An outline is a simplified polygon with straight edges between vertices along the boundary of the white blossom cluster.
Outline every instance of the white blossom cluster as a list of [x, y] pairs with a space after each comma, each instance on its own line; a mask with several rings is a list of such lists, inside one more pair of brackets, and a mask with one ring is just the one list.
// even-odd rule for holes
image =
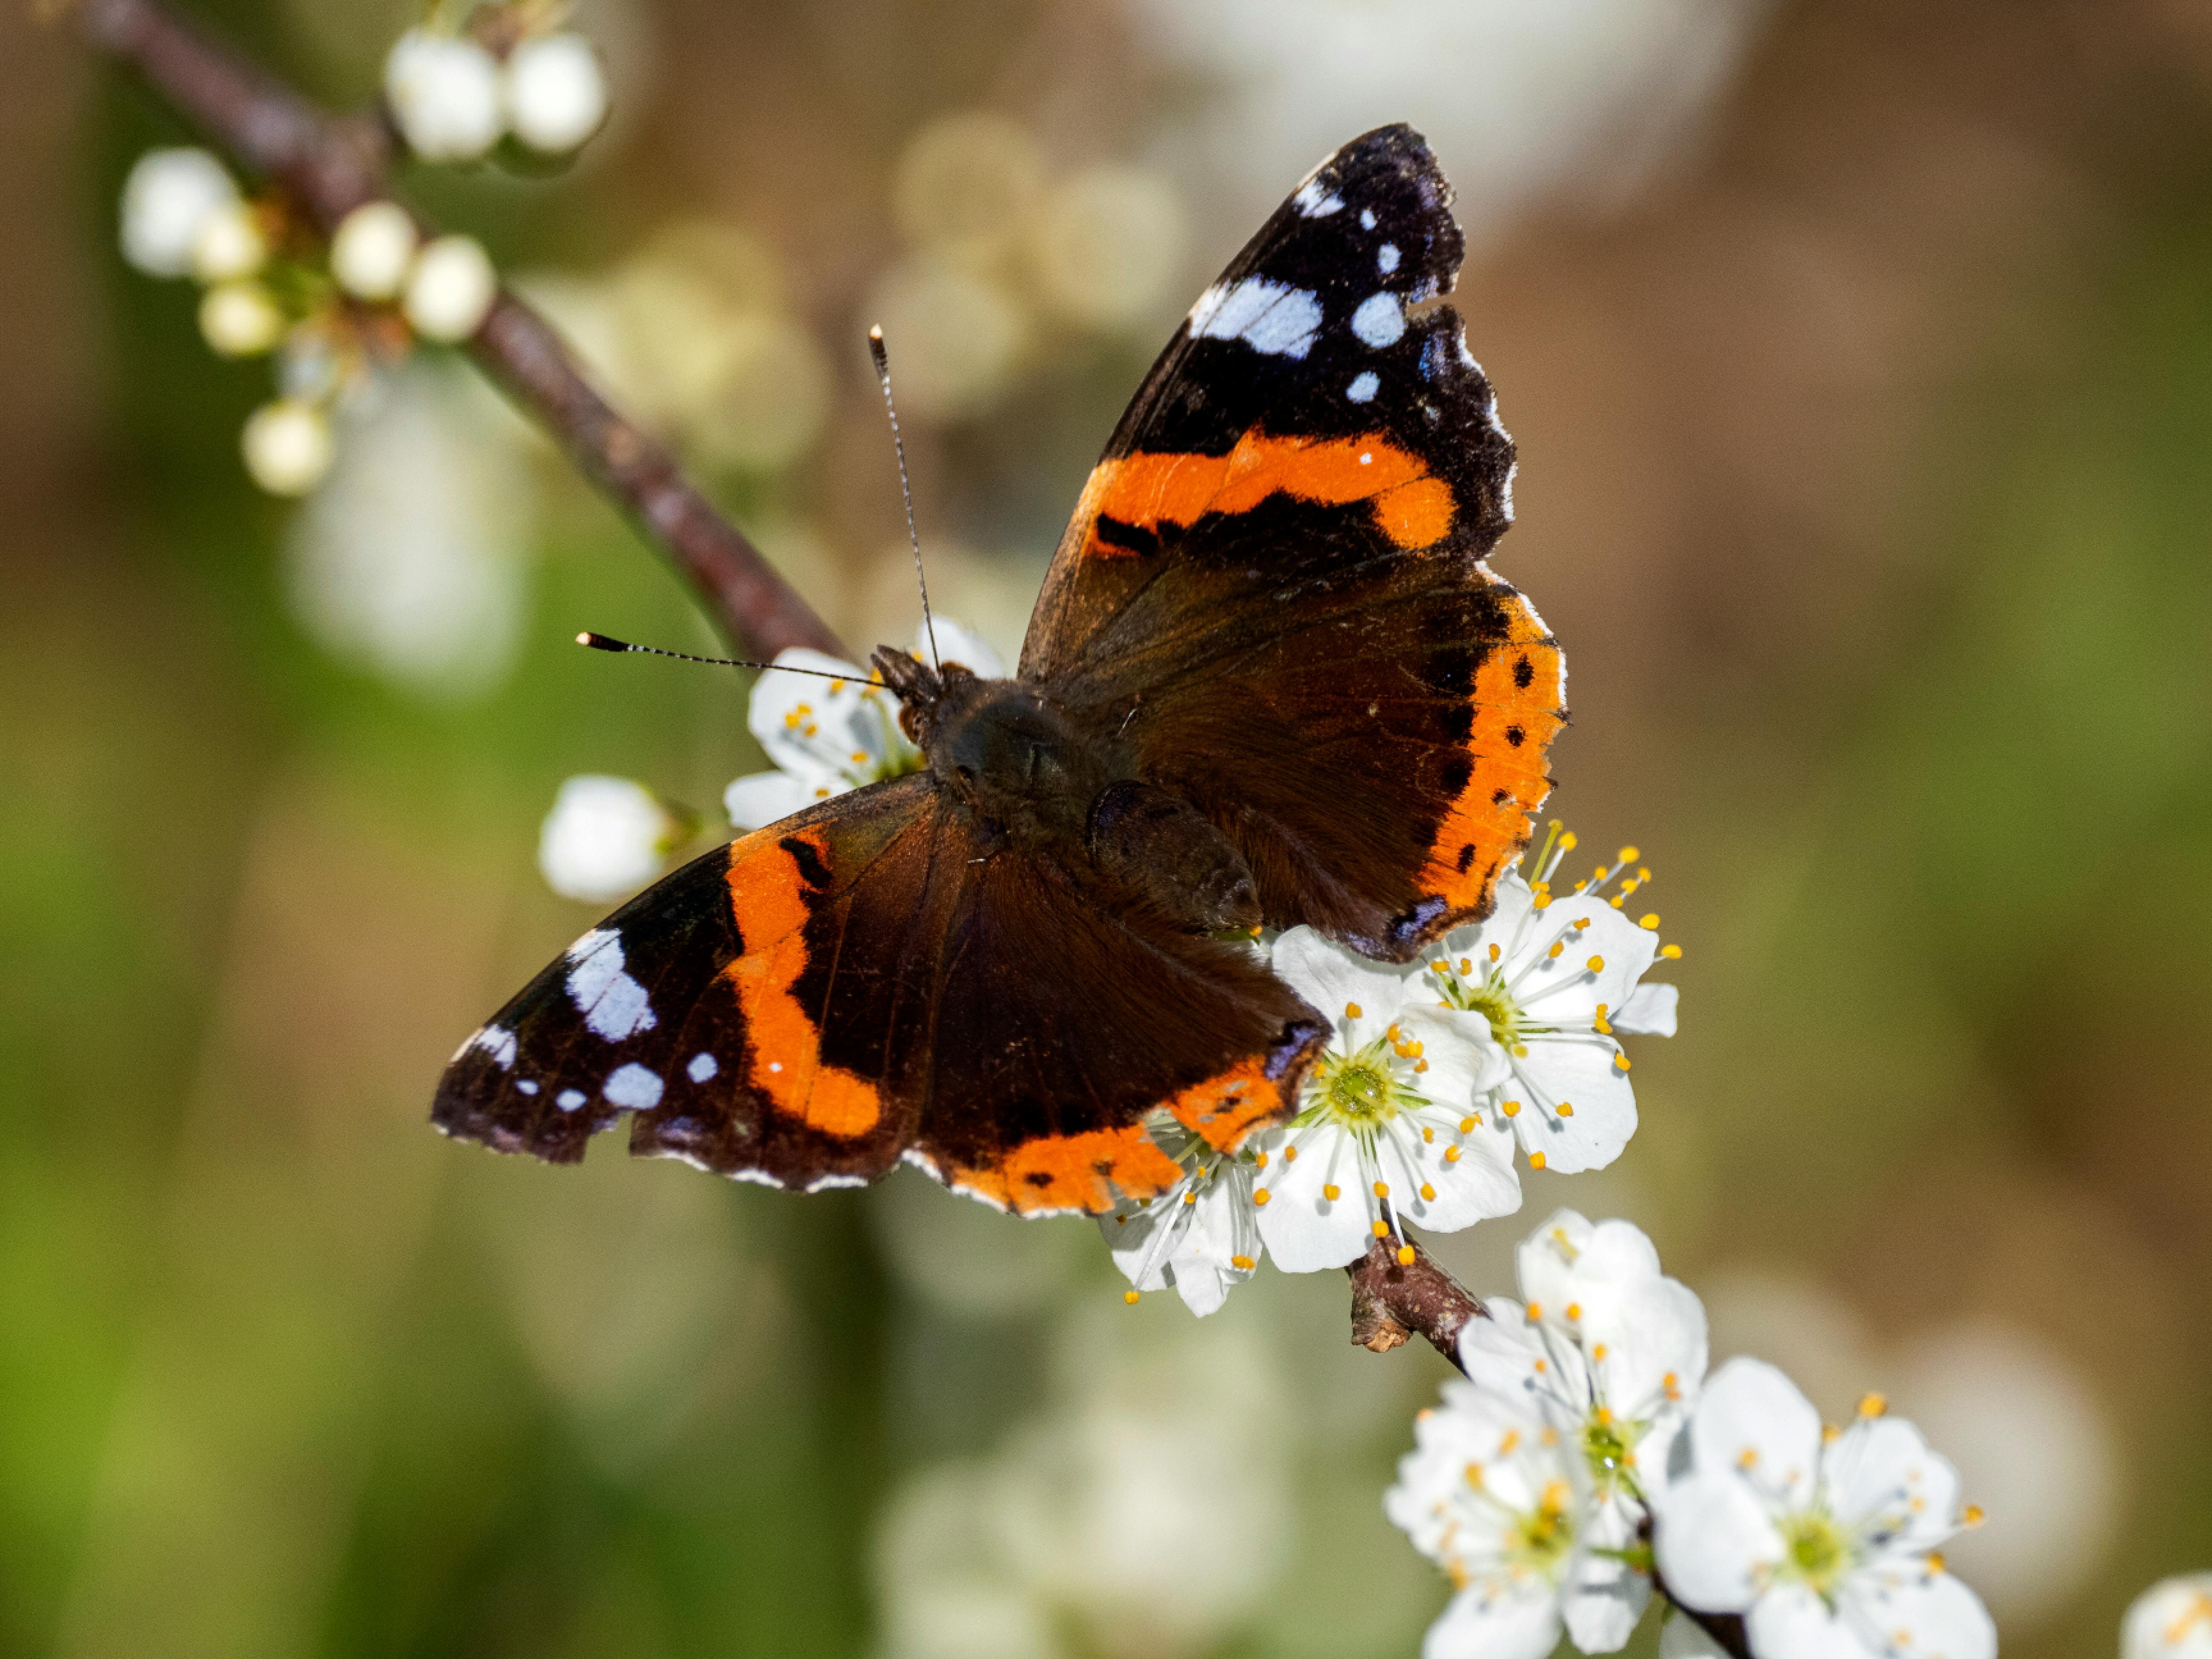
[[[303, 495], [323, 480], [336, 457], [332, 416], [379, 368], [404, 356], [416, 338], [457, 344], [478, 331], [497, 297], [497, 276], [482, 244], [464, 234], [423, 239], [413, 217], [394, 201], [374, 200], [352, 210], [325, 243], [311, 227], [275, 195], [247, 197], [214, 155], [193, 147], [149, 150], [132, 167], [123, 191], [120, 241], [126, 260], [149, 276], [197, 278], [204, 290], [198, 319], [204, 339], [222, 356], [276, 356], [277, 395], [250, 415], [240, 437], [244, 462], [254, 482], [274, 495]], [[597, 131], [607, 111], [605, 77], [595, 52], [580, 35], [535, 32], [538, 8], [477, 6], [466, 19], [503, 44], [504, 58], [442, 23], [410, 31], [392, 50], [385, 84], [395, 125], [419, 157], [461, 161], [483, 155], [506, 131], [541, 153], [571, 151]]]
[[1848, 1427], [1829, 1426], [1784, 1374], [1757, 1358], [1733, 1358], [1707, 1377], [1706, 1316], [1696, 1295], [1663, 1274], [1650, 1240], [1625, 1220], [1595, 1223], [1564, 1209], [1537, 1229], [1518, 1252], [1519, 1299], [1494, 1297], [1462, 1334], [1459, 1358], [1469, 1380], [1448, 1385], [1441, 1407], [1423, 1414], [1384, 1510], [1450, 1576], [1457, 1592], [1425, 1643], [1425, 1659], [1541, 1659], [1565, 1633], [1586, 1654], [1619, 1650], [1660, 1583], [1677, 1606], [1668, 1651], [1719, 1653], [1692, 1614], [1738, 1616], [1758, 1659], [1984, 1659], [1996, 1654], [1996, 1629], [1978, 1596], [1947, 1571], [1940, 1547], [1980, 1515], [1961, 1501], [1955, 1469], [1872, 1395]]

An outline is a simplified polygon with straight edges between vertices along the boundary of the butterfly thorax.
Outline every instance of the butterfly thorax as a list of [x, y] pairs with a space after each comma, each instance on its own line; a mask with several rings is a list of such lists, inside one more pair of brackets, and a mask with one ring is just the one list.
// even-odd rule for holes
[[884, 647], [873, 658], [889, 686], [902, 697], [901, 726], [923, 751], [926, 767], [939, 785], [1012, 848], [1048, 855], [1080, 878], [1103, 886], [1108, 894], [1154, 908], [1194, 932], [1249, 932], [1261, 921], [1255, 885], [1243, 856], [1201, 811], [1175, 792], [1136, 775], [1126, 752], [1073, 720], [1040, 689], [1018, 679], [984, 680], [957, 663], [933, 670], [907, 653]]

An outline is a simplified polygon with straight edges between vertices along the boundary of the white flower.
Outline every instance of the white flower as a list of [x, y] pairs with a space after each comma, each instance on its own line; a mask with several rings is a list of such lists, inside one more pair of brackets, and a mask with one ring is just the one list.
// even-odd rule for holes
[[400, 293], [416, 255], [419, 237], [412, 217], [394, 202], [373, 200], [353, 210], [339, 224], [332, 238], [329, 257], [331, 273], [339, 286], [356, 297], [372, 301], [389, 301]]
[[440, 342], [458, 343], [471, 336], [483, 323], [496, 296], [497, 279], [491, 261], [480, 243], [465, 234], [448, 234], [434, 239], [417, 253], [408, 276], [402, 306], [408, 322], [422, 337]]
[[1400, 1462], [1397, 1480], [1384, 1496], [1384, 1515], [1450, 1575], [1458, 1592], [1423, 1641], [1423, 1659], [1543, 1659], [1559, 1642], [1563, 1620], [1586, 1595], [1607, 1595], [1604, 1586], [1614, 1565], [1595, 1553], [1589, 1533], [1589, 1492], [1579, 1460], [1567, 1439], [1509, 1399], [1456, 1380], [1445, 1385], [1442, 1407], [1422, 1413], [1416, 1423], [1416, 1449]]
[[213, 154], [198, 148], [171, 148], [149, 150], [133, 165], [123, 191], [120, 242], [125, 258], [137, 269], [157, 276], [181, 276], [191, 270], [194, 250], [205, 222], [219, 209], [239, 202], [237, 186]]
[[538, 855], [539, 867], [550, 886], [563, 896], [587, 902], [605, 902], [629, 896], [658, 876], [668, 854], [688, 837], [690, 827], [641, 785], [620, 777], [585, 774], [565, 780], [542, 827]]
[[1171, 1120], [1152, 1126], [1152, 1135], [1183, 1168], [1183, 1176], [1171, 1188], [1149, 1201], [1124, 1200], [1098, 1222], [1116, 1266], [1133, 1286], [1127, 1298], [1133, 1303], [1140, 1291], [1172, 1285], [1193, 1314], [1205, 1317], [1222, 1306], [1231, 1287], [1251, 1277], [1262, 1250], [1253, 1196], [1262, 1159], [1252, 1151], [1224, 1154]]
[[[1673, 1034], [1675, 1027], [1675, 987], [1638, 984], [1657, 955], [1679, 957], [1677, 946], [1658, 947], [1656, 914], [1630, 921], [1625, 902], [1650, 876], [1631, 846], [1611, 871], [1602, 867], [1566, 897], [1554, 898], [1548, 878], [1576, 839], [1553, 828], [1532, 884], [1514, 870], [1498, 880], [1495, 909], [1483, 923], [1448, 934], [1430, 964], [1436, 983], [1453, 1006], [1482, 1015], [1509, 1059], [1510, 1068], [1485, 1103], [1488, 1127], [1500, 1137], [1516, 1136], [1532, 1166], [1570, 1172], [1603, 1168], [1620, 1154], [1638, 1125], [1627, 1058], [1613, 1038], [1620, 1033]], [[1609, 900], [1604, 890], [1616, 875], [1626, 878]]]
[[[756, 830], [849, 789], [921, 769], [922, 757], [898, 725], [898, 700], [875, 681], [872, 671], [802, 647], [780, 652], [775, 665], [834, 677], [826, 681], [801, 673], [763, 672], [754, 685], [749, 706], [748, 725], [775, 769], [736, 779], [725, 792], [726, 811], [738, 830]], [[988, 645], [957, 623], [939, 618], [934, 624], [939, 660], [967, 666], [982, 678], [1003, 678], [1005, 665]], [[927, 633], [918, 630], [915, 653], [925, 662], [931, 659]]]
[[204, 283], [216, 283], [251, 276], [260, 271], [268, 258], [268, 243], [252, 207], [242, 201], [231, 201], [214, 207], [201, 222], [192, 249], [192, 268], [194, 276]]
[[1254, 1149], [1270, 1160], [1253, 1193], [1262, 1239], [1281, 1268], [1294, 1273], [1343, 1266], [1364, 1255], [1371, 1238], [1398, 1235], [1402, 1259], [1412, 1260], [1403, 1224], [1447, 1232], [1517, 1209], [1521, 1195], [1509, 1153], [1480, 1123], [1470, 1103], [1503, 1073], [1506, 1061], [1481, 1020], [1440, 1006], [1422, 969], [1369, 961], [1304, 927], [1279, 939], [1272, 958], [1276, 973], [1333, 1024], [1333, 1038], [1310, 1071], [1299, 1114], [1284, 1128], [1270, 1131]]
[[2120, 1659], [2212, 1659], [2212, 1572], [2198, 1572], [2165, 1579], [2141, 1595], [2130, 1607], [2122, 1625]]
[[400, 134], [414, 154], [427, 161], [462, 161], [483, 156], [498, 140], [502, 125], [498, 65], [489, 53], [475, 41], [416, 28], [404, 33], [393, 46], [385, 63], [385, 95]]
[[1650, 1597], [1650, 1578], [1616, 1553], [1632, 1549], [1645, 1518], [1644, 1483], [1663, 1479], [1665, 1449], [1703, 1377], [1707, 1360], [1707, 1328], [1703, 1306], [1686, 1286], [1661, 1274], [1656, 1251], [1643, 1231], [1624, 1220], [1591, 1223], [1572, 1210], [1561, 1210], [1520, 1246], [1516, 1267], [1524, 1303], [1500, 1297], [1488, 1301], [1490, 1317], [1469, 1322], [1461, 1337], [1461, 1360], [1474, 1383], [1514, 1401], [1582, 1455], [1591, 1500], [1586, 1531], [1593, 1547], [1617, 1553], [1594, 1559], [1565, 1612], [1571, 1635], [1585, 1653], [1613, 1652], [1626, 1641]]
[[598, 130], [607, 112], [607, 91], [605, 76], [597, 52], [587, 40], [575, 33], [563, 33], [526, 40], [514, 48], [504, 65], [505, 101], [507, 123], [519, 139], [538, 151], [557, 155], [577, 149]]
[[263, 489], [278, 495], [301, 495], [313, 488], [328, 471], [336, 454], [328, 419], [319, 406], [296, 398], [282, 398], [260, 406], [249, 417], [241, 433], [241, 451], [248, 473]]
[[1780, 1370], [1758, 1359], [1735, 1358], [1715, 1373], [1668, 1456], [1669, 1484], [1646, 1488], [1656, 1519], [1656, 1562], [1672, 1594], [1689, 1607], [1744, 1613], [1751, 1648], [1760, 1659], [1993, 1659], [1996, 1629], [1978, 1598], [1946, 1570], [1936, 1548], [1977, 1516], [1960, 1509], [1957, 1474], [1907, 1421], [1885, 1416], [1872, 1396], [1850, 1428], [1825, 1435], [1816, 1410]]
[[285, 316], [267, 288], [258, 281], [249, 279], [220, 283], [204, 294], [198, 313], [199, 328], [210, 347], [221, 355], [233, 357], [255, 356], [272, 348], [283, 335]]

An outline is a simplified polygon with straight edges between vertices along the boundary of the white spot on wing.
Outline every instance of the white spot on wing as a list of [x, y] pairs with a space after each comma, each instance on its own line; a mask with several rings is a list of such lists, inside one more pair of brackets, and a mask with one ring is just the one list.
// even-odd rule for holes
[[783, 1068], [782, 1063], [779, 1061], [770, 1061], [768, 1069], [773, 1073], [780, 1073]]
[[1376, 228], [1377, 222], [1376, 215], [1371, 209], [1364, 209], [1359, 217], [1363, 228], [1370, 230]]
[[515, 1087], [522, 1093], [528, 1096], [536, 1096], [539, 1091], [539, 1085], [534, 1081], [527, 1079], [518, 1080]]
[[659, 1075], [641, 1065], [631, 1061], [618, 1067], [607, 1078], [602, 1091], [605, 1098], [617, 1106], [637, 1110], [649, 1110], [659, 1103], [665, 1086]]
[[1192, 338], [1240, 339], [1263, 354], [1303, 358], [1313, 343], [1322, 323], [1322, 307], [1316, 293], [1256, 276], [1244, 278], [1225, 290], [1218, 286], [1208, 289], [1189, 314]]
[[1292, 202], [1303, 216], [1309, 218], [1325, 217], [1340, 210], [1345, 205], [1340, 197], [1324, 189], [1317, 180], [1310, 179], [1293, 194]]
[[1370, 401], [1379, 391], [1379, 378], [1373, 371], [1364, 371], [1355, 377], [1347, 388], [1346, 396], [1352, 401], [1363, 404]]
[[702, 1051], [694, 1056], [686, 1067], [686, 1074], [695, 1083], [703, 1084], [717, 1075], [719, 1069], [718, 1062], [710, 1053]]
[[603, 929], [592, 932], [569, 948], [570, 968], [566, 988], [589, 1029], [606, 1041], [620, 1041], [652, 1028], [657, 1024], [643, 985], [624, 971], [624, 957], [618, 933]]
[[1400, 251], [1395, 243], [1385, 242], [1377, 250], [1377, 266], [1380, 272], [1386, 276], [1395, 271], [1400, 263]]
[[573, 1112], [586, 1103], [586, 1097], [580, 1091], [572, 1089], [562, 1091], [556, 1099], [556, 1103], [562, 1110]]
[[514, 1032], [495, 1025], [487, 1025], [477, 1032], [472, 1041], [472, 1046], [483, 1051], [502, 1069], [511, 1069], [519, 1050]]
[[1404, 334], [1406, 326], [1402, 310], [1396, 296], [1387, 291], [1376, 293], [1360, 304], [1352, 317], [1351, 326], [1355, 335], [1370, 348], [1380, 349], [1394, 343]]
[[808, 1184], [803, 1190], [808, 1194], [838, 1188], [866, 1187], [870, 1183], [867, 1178], [833, 1174], [822, 1176]]

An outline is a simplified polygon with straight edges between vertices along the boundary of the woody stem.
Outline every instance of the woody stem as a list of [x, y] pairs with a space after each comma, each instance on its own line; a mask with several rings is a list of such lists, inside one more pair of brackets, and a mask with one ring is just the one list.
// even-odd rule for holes
[[[1470, 1321], [1490, 1316], [1483, 1304], [1415, 1242], [1407, 1239], [1413, 1260], [1401, 1263], [1395, 1240], [1375, 1239], [1364, 1257], [1346, 1267], [1353, 1289], [1351, 1312], [1353, 1342], [1377, 1352], [1389, 1352], [1418, 1333], [1457, 1370], [1466, 1371], [1459, 1353], [1460, 1335]], [[1654, 1589], [1735, 1659], [1752, 1659], [1742, 1620], [1735, 1614], [1703, 1613], [1680, 1603], [1655, 1570]]]
[[[466, 349], [517, 405], [553, 435], [579, 470], [663, 550], [744, 654], [767, 657], [793, 645], [845, 655], [833, 631], [684, 475], [670, 453], [607, 402], [586, 380], [546, 319], [504, 288]], [[391, 134], [373, 118], [332, 116], [173, 14], [157, 0], [81, 0], [81, 26], [93, 46], [135, 68], [149, 85], [246, 170], [279, 186], [326, 235], [356, 207], [390, 197]]]

